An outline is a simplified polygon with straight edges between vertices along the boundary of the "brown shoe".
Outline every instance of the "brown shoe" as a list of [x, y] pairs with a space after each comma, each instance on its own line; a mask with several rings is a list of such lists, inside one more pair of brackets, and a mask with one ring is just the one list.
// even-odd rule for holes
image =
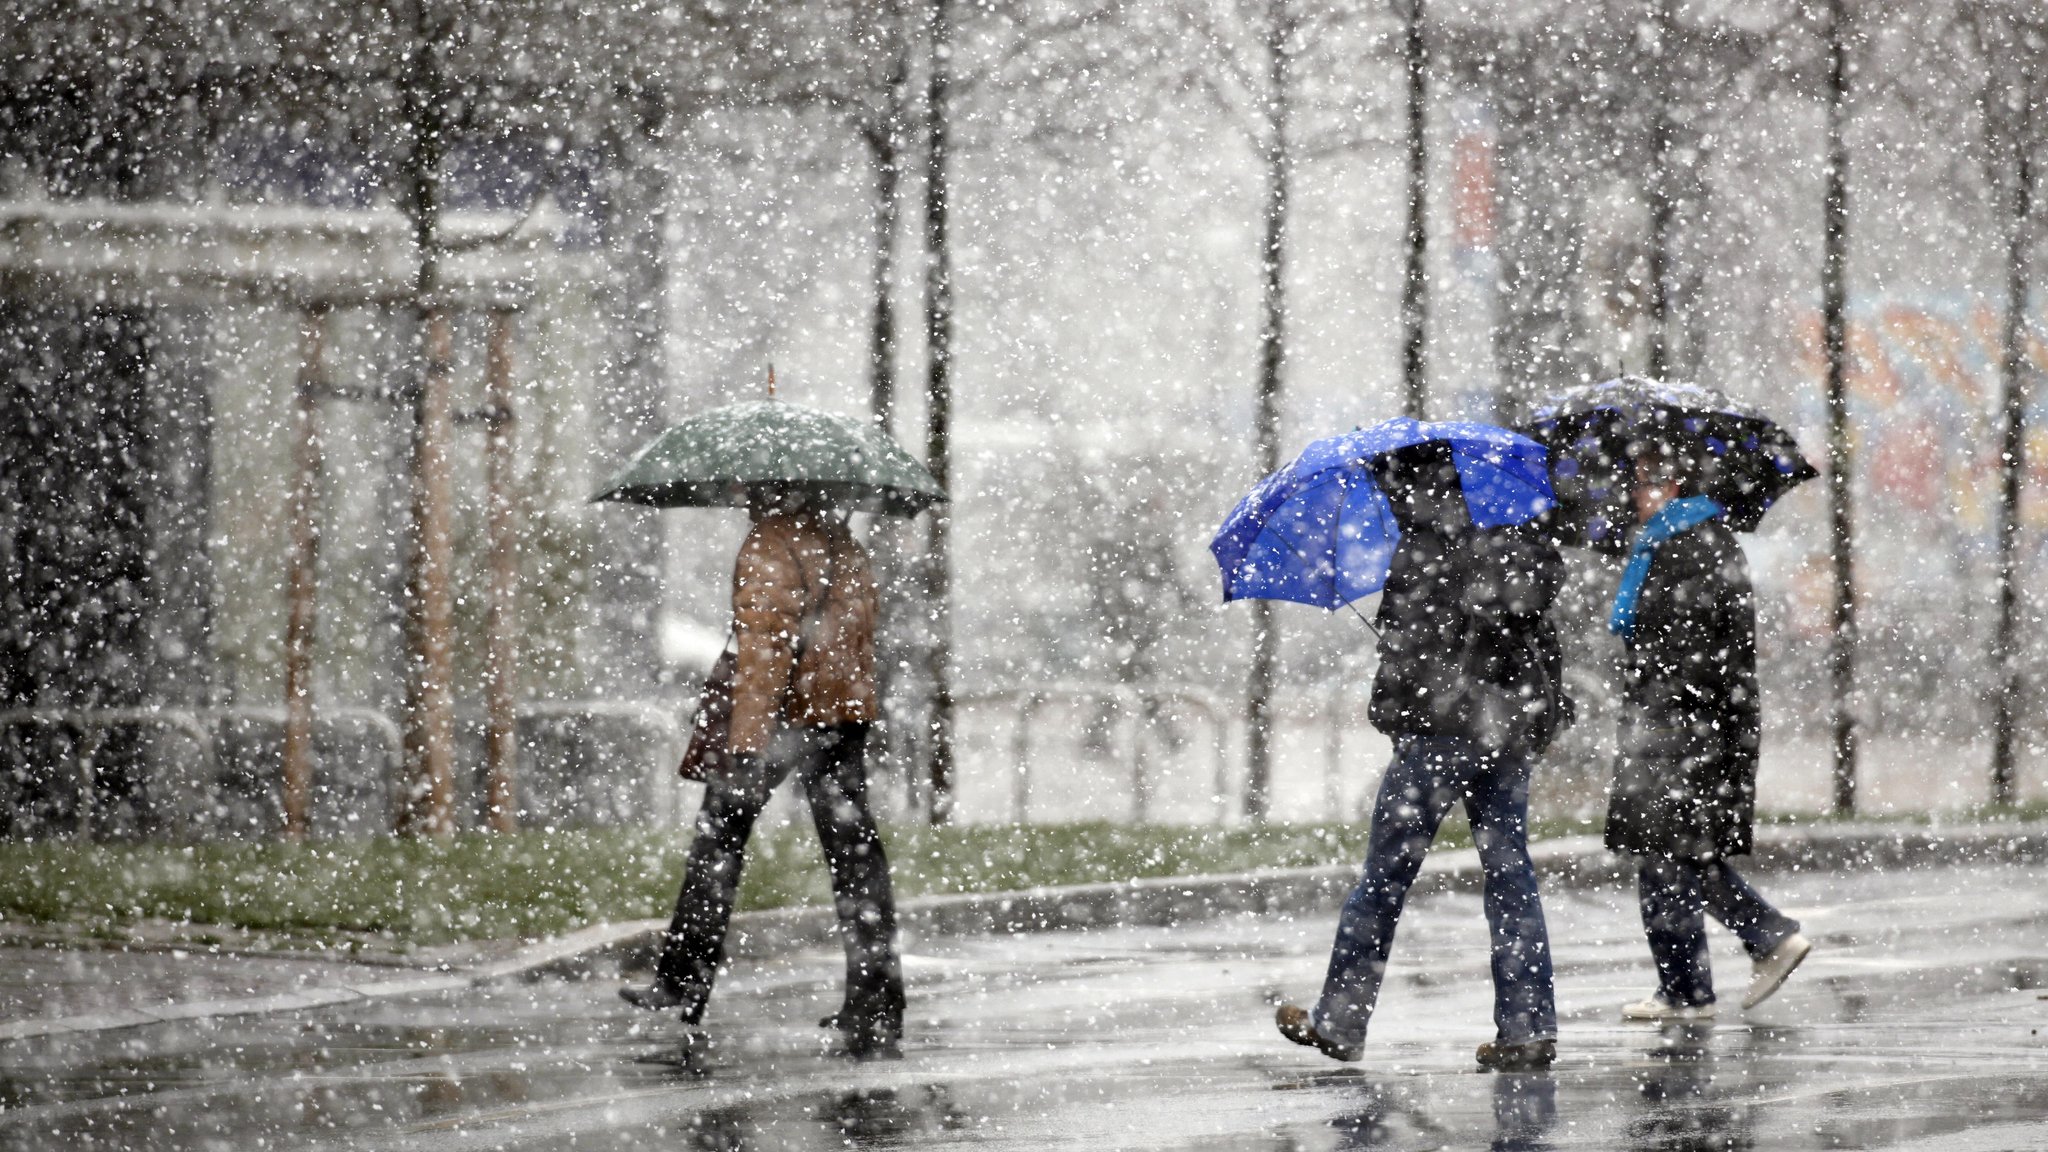
[[1296, 1044], [1315, 1048], [1332, 1059], [1347, 1062], [1356, 1062], [1362, 1058], [1362, 1046], [1342, 1045], [1323, 1036], [1315, 1029], [1307, 1010], [1291, 1004], [1283, 1004], [1276, 1010], [1275, 1023], [1282, 1036]]
[[1481, 1067], [1502, 1071], [1525, 1071], [1548, 1069], [1555, 1060], [1556, 1045], [1554, 1040], [1546, 1039], [1519, 1043], [1487, 1042], [1479, 1046], [1475, 1057]]

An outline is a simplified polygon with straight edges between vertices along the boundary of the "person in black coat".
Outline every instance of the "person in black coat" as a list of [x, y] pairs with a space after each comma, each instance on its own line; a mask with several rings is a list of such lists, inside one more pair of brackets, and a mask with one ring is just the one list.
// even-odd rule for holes
[[1554, 546], [1530, 529], [1473, 530], [1448, 447], [1436, 442], [1389, 455], [1377, 468], [1381, 491], [1387, 494], [1401, 533], [1377, 614], [1381, 662], [1373, 687], [1370, 715], [1373, 725], [1394, 738], [1395, 757], [1380, 783], [1363, 874], [1341, 915], [1321, 997], [1313, 1008], [1281, 1005], [1275, 1019], [1284, 1037], [1341, 1060], [1359, 1060], [1403, 904], [1444, 815], [1464, 803], [1485, 872], [1484, 907], [1490, 930], [1496, 1038], [1477, 1051], [1480, 1064], [1497, 1068], [1542, 1068], [1554, 1059], [1556, 1028], [1551, 958], [1538, 887], [1525, 839], [1531, 762], [1570, 715], [1561, 690], [1561, 655], [1549, 612], [1562, 580], [1562, 562]]
[[1485, 531], [1444, 531], [1430, 527], [1403, 530], [1376, 617], [1380, 661], [1367, 714], [1374, 727], [1391, 736], [1466, 737], [1488, 746], [1540, 751], [1569, 719], [1570, 702], [1562, 696], [1562, 649], [1548, 613], [1563, 582], [1563, 562], [1556, 548], [1532, 526]]
[[1761, 718], [1753, 595], [1743, 551], [1711, 499], [1685, 495], [1669, 458], [1653, 449], [1636, 463], [1635, 503], [1639, 526], [1609, 626], [1624, 639], [1625, 655], [1620, 747], [1605, 828], [1607, 848], [1638, 857], [1641, 913], [1660, 981], [1655, 995], [1624, 1008], [1625, 1019], [1705, 1020], [1715, 1013], [1703, 914], [1710, 912], [1740, 937], [1756, 965], [1744, 1007], [1753, 1007], [1774, 992], [1811, 949], [1796, 923], [1762, 898], [1727, 861], [1751, 850]]

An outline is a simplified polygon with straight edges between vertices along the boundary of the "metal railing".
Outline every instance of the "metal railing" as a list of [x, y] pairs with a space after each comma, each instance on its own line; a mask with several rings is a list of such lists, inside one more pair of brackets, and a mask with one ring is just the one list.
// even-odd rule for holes
[[[583, 723], [599, 718], [618, 723], [649, 738], [650, 747], [666, 745], [664, 751], [650, 758], [644, 780], [646, 810], [659, 823], [673, 824], [679, 818], [680, 790], [672, 787], [674, 766], [680, 761], [686, 743], [685, 726], [693, 701], [677, 709], [645, 700], [607, 700], [588, 699], [568, 701], [537, 700], [520, 703], [515, 712], [523, 730], [529, 722], [538, 724]], [[528, 746], [531, 740], [522, 732], [521, 745]]]
[[1147, 728], [1175, 710], [1194, 713], [1209, 728], [1213, 778], [1211, 805], [1218, 824], [1228, 818], [1229, 769], [1225, 712], [1212, 693], [1189, 687], [1152, 688], [1117, 684], [1050, 684], [963, 694], [957, 700], [962, 708], [1008, 704], [1016, 710], [1011, 733], [1011, 815], [1020, 824], [1029, 818], [1032, 785], [1033, 738], [1039, 713], [1052, 702], [1113, 703], [1121, 716], [1132, 821], [1143, 822], [1150, 818], [1153, 798], [1153, 777], [1147, 755]]
[[[316, 726], [337, 727], [349, 723], [360, 725], [363, 730], [373, 734], [385, 750], [388, 768], [403, 761], [403, 735], [396, 722], [379, 710], [370, 707], [321, 705], [312, 711]], [[229, 705], [203, 709], [200, 713], [211, 718], [215, 724], [237, 721], [255, 721], [284, 726], [288, 710], [281, 705]]]
[[[209, 707], [132, 707], [110, 708], [35, 707], [0, 710], [0, 745], [13, 743], [22, 728], [69, 730], [78, 734], [79, 752], [68, 759], [78, 802], [73, 837], [83, 840], [94, 838], [99, 800], [99, 769], [110, 735], [121, 730], [172, 732], [189, 745], [189, 754], [158, 757], [155, 764], [170, 835], [188, 839], [208, 828], [225, 782], [223, 748], [236, 736], [235, 727], [254, 724], [283, 729], [287, 712], [283, 706], [241, 704]], [[543, 725], [601, 720], [622, 726], [657, 751], [648, 757], [645, 795], [657, 819], [674, 819], [675, 790], [661, 787], [682, 750], [688, 704], [680, 712], [646, 700], [527, 701], [517, 708], [520, 721]], [[315, 730], [333, 735], [351, 730], [364, 736], [379, 750], [381, 762], [367, 778], [394, 781], [403, 761], [403, 739], [398, 725], [380, 710], [363, 706], [323, 705], [314, 710]]]
[[[72, 729], [79, 733], [85, 748], [73, 761], [77, 799], [76, 840], [93, 839], [95, 814], [98, 804], [98, 765], [109, 732], [120, 729], [161, 729], [184, 735], [195, 745], [202, 782], [218, 776], [214, 732], [202, 719], [200, 710], [181, 708], [92, 708], [35, 707], [0, 710], [0, 731], [10, 734], [21, 727]], [[198, 813], [189, 810], [206, 796], [204, 787], [172, 787], [166, 790], [178, 805], [173, 821], [178, 828], [190, 827]]]

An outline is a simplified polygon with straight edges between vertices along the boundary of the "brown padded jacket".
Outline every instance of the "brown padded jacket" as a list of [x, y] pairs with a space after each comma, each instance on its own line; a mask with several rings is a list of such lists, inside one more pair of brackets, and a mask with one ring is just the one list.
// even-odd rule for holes
[[872, 721], [878, 708], [873, 649], [879, 598], [867, 553], [842, 521], [811, 513], [772, 513], [755, 522], [739, 553], [734, 575], [733, 604], [737, 656], [729, 746], [734, 754], [764, 753], [780, 723], [819, 726]]

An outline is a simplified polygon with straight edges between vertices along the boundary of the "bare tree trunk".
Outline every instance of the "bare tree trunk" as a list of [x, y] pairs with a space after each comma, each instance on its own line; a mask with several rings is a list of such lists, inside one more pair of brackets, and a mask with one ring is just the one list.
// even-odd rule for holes
[[1856, 632], [1851, 455], [1846, 390], [1846, 266], [1848, 235], [1847, 155], [1844, 140], [1847, 87], [1843, 0], [1827, 0], [1826, 145], [1822, 277], [1822, 321], [1826, 378], [1828, 487], [1833, 586], [1833, 629], [1829, 651], [1834, 800], [1835, 812], [1850, 815], [1856, 807], [1857, 745], [1852, 708]]
[[[869, 152], [875, 179], [873, 192], [870, 348], [871, 415], [884, 432], [893, 434], [897, 394], [896, 358], [897, 324], [895, 293], [897, 246], [909, 92], [909, 32], [903, 0], [888, 0], [887, 11], [890, 32], [894, 37], [883, 120], [863, 126], [862, 139]], [[867, 538], [882, 599], [876, 666], [881, 715], [875, 738], [870, 743], [871, 767], [894, 768], [907, 745], [896, 723], [903, 710], [900, 699], [903, 678], [898, 673], [910, 606], [896, 590], [904, 569], [908, 526], [893, 518], [878, 516]], [[905, 780], [913, 797], [920, 791], [916, 772], [905, 770]]]
[[[1266, 44], [1269, 66], [1265, 135], [1266, 192], [1262, 248], [1262, 319], [1255, 419], [1255, 456], [1262, 476], [1279, 469], [1285, 326], [1285, 226], [1289, 189], [1289, 143], [1287, 135], [1290, 79], [1289, 40], [1292, 29], [1288, 0], [1270, 0]], [[1253, 652], [1247, 680], [1247, 771], [1242, 809], [1248, 822], [1261, 825], [1269, 816], [1274, 692], [1280, 643], [1270, 601], [1253, 601]]]
[[1664, 379], [1670, 371], [1670, 298], [1668, 281], [1674, 216], [1671, 176], [1670, 68], [1668, 58], [1672, 37], [1671, 0], [1652, 0], [1651, 35], [1655, 38], [1650, 65], [1653, 74], [1645, 188], [1649, 219], [1646, 278], [1648, 322], [1647, 375], [1653, 379]]
[[2027, 258], [2031, 211], [2031, 175], [2026, 131], [2016, 127], [2010, 134], [2012, 151], [2005, 260], [2007, 304], [2002, 326], [2000, 371], [2002, 396], [1999, 502], [1997, 516], [1997, 577], [1998, 611], [1992, 651], [1996, 682], [1993, 733], [1991, 801], [1999, 806], [2016, 803], [2016, 722], [2021, 693], [2016, 631], [2018, 608], [2017, 574], [2019, 519], [2026, 466], [2026, 349], [2025, 316], [2028, 295]]
[[[950, 490], [952, 286], [948, 232], [948, 131], [952, 0], [930, 0], [931, 55], [928, 94], [928, 136], [925, 214], [926, 266], [926, 329], [928, 349], [927, 412], [927, 466], [942, 489]], [[931, 508], [925, 574], [930, 630], [927, 658], [932, 690], [929, 738], [930, 823], [943, 825], [951, 819], [954, 782], [954, 706], [951, 677], [950, 560], [950, 502], [942, 502]]]
[[428, 27], [422, 5], [406, 88], [407, 122], [412, 135], [407, 160], [407, 204], [412, 220], [417, 261], [412, 302], [419, 317], [420, 359], [409, 388], [411, 395], [409, 541], [405, 622], [407, 669], [403, 730], [404, 779], [398, 823], [401, 834], [445, 835], [452, 832], [451, 602], [449, 580], [452, 557], [446, 452], [450, 429], [448, 386], [452, 357], [450, 322], [440, 297], [440, 157], [446, 143], [447, 113], [438, 60], [439, 29]]
[[311, 691], [312, 659], [317, 627], [318, 493], [322, 466], [318, 427], [318, 407], [325, 378], [324, 359], [328, 312], [324, 305], [308, 306], [302, 318], [301, 362], [294, 391], [293, 486], [291, 500], [292, 544], [287, 581], [288, 611], [284, 648], [285, 709], [281, 785], [284, 837], [301, 840], [309, 831], [314, 762], [314, 719]]
[[896, 396], [895, 352], [896, 324], [894, 292], [900, 189], [909, 93], [909, 55], [910, 29], [906, 26], [903, 0], [887, 0], [887, 17], [893, 53], [886, 82], [885, 111], [880, 122], [863, 125], [862, 138], [869, 150], [875, 178], [872, 226], [873, 260], [871, 280], [870, 371], [872, 416], [885, 431], [892, 429]]
[[402, 834], [444, 836], [453, 833], [452, 619], [450, 503], [448, 445], [452, 424], [448, 392], [452, 358], [451, 321], [444, 308], [432, 304], [424, 309], [425, 360], [414, 390], [411, 452], [410, 555], [405, 623], [408, 655], [404, 740], [406, 784], [398, 829]]
[[406, 207], [412, 222], [417, 259], [412, 303], [420, 319], [420, 362], [408, 388], [411, 409], [409, 539], [405, 625], [407, 668], [403, 730], [404, 778], [397, 824], [400, 834], [444, 836], [453, 832], [451, 640], [451, 546], [447, 446], [451, 425], [448, 396], [453, 340], [440, 282], [440, 159], [446, 147], [450, 108], [438, 54], [449, 31], [447, 25], [431, 25], [423, 3], [416, 12], [415, 35], [404, 88], [405, 125], [411, 136], [406, 161]]
[[869, 134], [868, 141], [875, 169], [873, 226], [872, 308], [870, 328], [870, 374], [871, 412], [876, 422], [886, 431], [892, 429], [896, 397], [895, 358], [895, 313], [893, 289], [900, 175], [900, 154], [892, 133]]
[[1406, 262], [1401, 301], [1404, 413], [1419, 421], [1427, 418], [1426, 340], [1427, 336], [1427, 222], [1426, 202], [1428, 189], [1427, 114], [1427, 64], [1424, 0], [1409, 0], [1404, 10], [1404, 37], [1407, 78], [1407, 133], [1408, 159], [1405, 250]]
[[[660, 430], [666, 400], [668, 313], [667, 221], [670, 184], [666, 141], [670, 111], [662, 100], [642, 87], [627, 95], [606, 129], [606, 163], [618, 166], [615, 182], [604, 192], [608, 254], [616, 288], [605, 314], [612, 333], [596, 413], [596, 447], [606, 458], [625, 459]], [[592, 692], [627, 698], [645, 698], [659, 693], [662, 667], [648, 627], [662, 616], [665, 555], [663, 517], [658, 509], [614, 505], [596, 522], [597, 557], [588, 570], [588, 593], [595, 615], [584, 670]]]
[[518, 744], [517, 726], [518, 662], [519, 521], [515, 485], [517, 414], [514, 403], [511, 355], [515, 312], [501, 306], [492, 310], [487, 357], [487, 403], [486, 407], [489, 582], [487, 613], [486, 740], [486, 812], [491, 829], [502, 833], [518, 828], [517, 786]]

